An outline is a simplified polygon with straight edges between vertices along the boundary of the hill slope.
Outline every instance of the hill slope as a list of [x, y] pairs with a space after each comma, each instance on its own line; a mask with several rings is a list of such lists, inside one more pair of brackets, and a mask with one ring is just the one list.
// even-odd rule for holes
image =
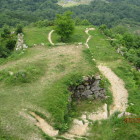
[[[113, 109], [109, 107], [112, 103], [112, 93], [109, 89], [110, 85], [114, 86], [109, 78], [107, 79], [102, 75], [102, 81], [101, 85], [107, 90], [107, 95], [110, 97], [103, 101], [99, 100], [93, 102], [89, 101], [82, 101], [76, 102], [69, 111], [69, 97], [71, 93], [68, 90], [68, 86], [75, 83], [76, 85], [83, 75], [101, 75], [100, 71], [108, 78], [108, 73], [104, 73], [104, 68], [111, 69], [114, 77], [115, 73], [117, 77], [123, 80], [129, 95], [128, 100], [128, 107], [125, 103], [122, 110], [117, 105], [117, 111], [125, 111], [126, 107], [128, 112], [138, 115], [140, 111], [139, 94], [139, 89], [135, 75], [137, 71], [119, 54], [117, 54], [115, 48], [111, 47], [106, 37], [100, 33], [97, 28], [88, 32], [85, 25], [85, 27], [77, 27], [76, 32], [73, 36], [79, 35], [79, 37], [76, 41], [72, 39], [71, 43], [76, 45], [71, 45], [67, 44], [62, 46], [50, 46], [46, 36], [46, 45], [36, 45], [30, 48], [20, 57], [16, 60], [11, 60], [0, 66], [0, 86], [1, 90], [0, 97], [0, 133], [1, 139], [16, 140], [22, 139], [29, 140], [39, 139], [43, 140], [47, 139], [51, 139], [40, 131], [40, 125], [36, 124], [35, 114], [30, 115], [31, 110], [46, 121], [50, 125], [61, 132], [67, 132], [73, 118], [80, 119], [80, 116], [86, 112], [91, 113], [91, 118], [95, 116], [95, 112], [106, 103], [108, 106], [108, 111]], [[91, 121], [91, 128], [89, 131], [90, 135], [86, 137], [90, 140], [95, 139], [99, 140], [104, 137], [105, 140], [121, 138], [123, 134], [127, 133], [127, 135], [123, 135], [123, 139], [129, 139], [130, 137], [134, 139], [139, 139], [140, 129], [139, 124], [126, 123], [122, 120], [125, 118], [118, 118], [116, 113], [110, 118], [103, 120], [101, 124]], [[25, 33], [26, 42], [33, 44], [33, 39], [31, 40], [27, 37], [29, 33], [37, 31], [44, 34], [44, 29], [26, 28]], [[52, 35], [53, 41], [55, 44], [59, 42], [59, 39], [55, 37], [55, 31]], [[114, 100], [114, 96], [113, 101], [115, 104], [124, 100]], [[89, 36], [90, 36], [89, 42], [87, 42], [88, 46], [84, 44]], [[37, 43], [44, 43], [44, 37]], [[113, 79], [117, 84], [123, 81]], [[120, 93], [124, 94], [121, 89]], [[32, 38], [36, 38], [35, 34]], [[57, 138], [55, 139], [61, 139], [61, 137]], [[109, 84], [108, 79], [111, 83]], [[99, 66], [99, 69], [96, 67]]]

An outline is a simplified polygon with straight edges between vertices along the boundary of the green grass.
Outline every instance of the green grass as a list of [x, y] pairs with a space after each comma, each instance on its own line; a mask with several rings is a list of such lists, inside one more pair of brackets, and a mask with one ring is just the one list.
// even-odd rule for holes
[[[68, 119], [67, 106], [67, 100], [69, 93], [67, 90], [68, 84], [75, 79], [72, 78], [75, 72], [80, 74], [80, 76], [89, 74], [93, 74], [99, 71], [97, 69], [94, 64], [90, 58], [91, 56], [87, 54], [82, 52], [82, 48], [69, 49], [65, 49], [65, 52], [60, 50], [64, 50], [64, 47], [56, 47], [50, 48], [41, 46], [37, 46], [28, 49], [26, 56], [18, 60], [12, 61], [8, 61], [4, 70], [1, 71], [1, 81], [0, 87], [1, 91], [0, 96], [0, 118], [1, 124], [0, 128], [3, 130], [1, 135], [6, 135], [6, 134], [12, 137], [16, 137], [20, 139], [26, 139], [36, 134], [38, 138], [43, 137], [39, 129], [35, 126], [33, 122], [19, 114], [23, 113], [27, 114], [29, 110], [33, 110], [42, 114], [49, 112], [52, 118], [48, 118], [50, 124], [54, 125], [61, 130], [61, 132], [65, 131], [69, 127], [69, 123], [71, 120], [71, 118]], [[27, 73], [27, 82], [22, 81], [22, 77], [19, 77], [19, 79], [12, 79], [15, 77], [10, 78], [8, 74], [9, 71], [16, 73], [23, 71]], [[79, 77], [77, 74], [74, 78]], [[76, 55], [76, 60], [75, 57], [75, 52], [77, 52]], [[87, 106], [87, 104], [83, 104], [83, 106]], [[6, 81], [9, 81], [8, 85]], [[75, 115], [69, 113], [73, 116]], [[58, 106], [59, 108], [55, 108]], [[8, 128], [5, 126], [9, 126]], [[91, 104], [88, 105], [92, 106]], [[52, 106], [49, 105], [52, 104]]]
[[[139, 82], [139, 75], [123, 57], [116, 53], [116, 49], [111, 46], [104, 35], [102, 35], [97, 29], [93, 31], [88, 32], [93, 36], [89, 43], [90, 49], [74, 48], [74, 51], [78, 53], [75, 55], [69, 48], [63, 52], [64, 48], [56, 46], [51, 48], [40, 46], [29, 48], [25, 54], [26, 55], [17, 56], [7, 59], [7, 66], [4, 70], [0, 71], [0, 90], [1, 88], [0, 97], [0, 139], [7, 137], [8, 140], [27, 139], [33, 135], [39, 138], [45, 139], [52, 139], [47, 136], [43, 136], [39, 129], [27, 118], [23, 117], [20, 113], [26, 113], [30, 110], [32, 110], [42, 117], [46, 119], [49, 123], [62, 132], [66, 131], [70, 126], [72, 119], [79, 116], [86, 111], [91, 112], [97, 109], [97, 107], [102, 106], [105, 102], [109, 105], [112, 104], [112, 95], [109, 89], [110, 85], [107, 79], [102, 76], [101, 86], [107, 88], [107, 95], [111, 97], [103, 101], [84, 101], [79, 103], [73, 102], [71, 108], [68, 100], [71, 93], [68, 90], [69, 85], [80, 83], [83, 75], [101, 74], [96, 67], [96, 63], [91, 60], [95, 57], [97, 64], [103, 63], [111, 68], [120, 78], [124, 80], [127, 89], [129, 93], [129, 104], [134, 102], [134, 106], [129, 106], [127, 110], [135, 114], [139, 114], [140, 110], [139, 93], [140, 90], [138, 86]], [[90, 126], [92, 127], [91, 134], [88, 138], [90, 140], [118, 140], [123, 138], [127, 140], [132, 139], [139, 139], [139, 131], [140, 129], [138, 124], [126, 124], [115, 116], [108, 120], [102, 121], [102, 125], [97, 122]], [[25, 42], [30, 46], [36, 44], [45, 43], [45, 45], [49, 45], [47, 38], [51, 28], [30, 28], [28, 27], [24, 29], [25, 33]], [[75, 32], [70, 41], [69, 44], [82, 42], [85, 43], [87, 36], [84, 31], [88, 27], [81, 26], [76, 28]], [[18, 78], [15, 79], [15, 75], [20, 72], [25, 72], [28, 78], [24, 81], [21, 73]], [[59, 36], [58, 37], [55, 32], [52, 35], [54, 43], [60, 43]], [[14, 74], [11, 78], [8, 71], [12, 71]], [[47, 113], [50, 113], [49, 117], [45, 118]], [[17, 62], [16, 65], [12, 63]], [[78, 51], [81, 49], [82, 52]]]
[[[109, 104], [111, 102], [111, 98], [103, 101], [98, 100], [96, 101], [82, 101], [79, 103], [75, 101], [71, 103], [69, 102], [69, 98], [71, 95], [72, 94], [68, 91], [68, 87], [71, 85], [77, 85], [81, 83], [82, 81], [82, 76], [85, 75], [91, 75], [99, 73], [99, 72], [91, 58], [90, 52], [88, 50], [84, 50], [83, 55], [83, 61], [87, 62], [87, 64], [85, 65], [83, 64], [78, 64], [77, 67], [76, 72], [71, 72], [63, 77], [59, 80], [55, 81], [52, 85], [48, 86], [44, 89], [42, 98], [39, 102], [40, 106], [46, 110], [48, 110], [52, 116], [50, 121], [52, 125], [54, 125], [55, 128], [60, 130], [60, 132], [65, 132], [70, 126], [72, 119], [76, 117], [80, 117], [81, 116], [83, 112], [93, 112], [93, 110], [97, 110], [97, 106], [98, 107], [102, 106], [105, 102]], [[101, 86], [107, 89], [107, 95], [110, 93], [108, 89], [109, 85], [110, 84], [106, 81], [103, 83], [102, 81]], [[88, 65], [89, 67], [87, 70], [86, 65]], [[53, 117], [53, 121], [52, 119]]]
[[117, 114], [113, 116], [108, 120], [104, 120], [100, 122], [102, 123], [97, 122], [99, 121], [94, 122], [94, 123], [91, 127], [91, 132], [90, 130], [91, 135], [87, 138], [90, 140], [94, 140], [92, 139], [99, 140], [139, 140], [140, 138], [140, 124], [138, 123], [126, 123], [124, 120], [124, 118], [117, 118]]
[[45, 61], [41, 61], [39, 62], [26, 64], [18, 65], [18, 67], [11, 68], [1, 71], [0, 72], [0, 81], [1, 81], [7, 84], [12, 85], [19, 85], [23, 83], [28, 83], [36, 81], [40, 77], [44, 74], [46, 68], [44, 68]]
[[[121, 55], [116, 52], [115, 48], [111, 47], [108, 40], [105, 39], [108, 39], [97, 30], [99, 29], [96, 29], [96, 30], [89, 33], [93, 36], [89, 43], [90, 47], [90, 51], [92, 52], [93, 56], [97, 61], [97, 63], [103, 63], [110, 67], [125, 83], [126, 89], [128, 90], [129, 94], [129, 104], [132, 103], [136, 104], [133, 106], [129, 106], [127, 110], [135, 114], [139, 114], [140, 110], [140, 108], [137, 106], [140, 106], [140, 102], [138, 100], [140, 97], [139, 90], [140, 92], [140, 87], [138, 87], [137, 83], [139, 79], [140, 78], [136, 79], [135, 76], [136, 70], [132, 68], [131, 64], [129, 64], [127, 60], [122, 57]], [[136, 73], [137, 77], [139, 77], [140, 75], [139, 73]]]
[[[139, 118], [140, 108], [139, 109], [140, 103], [139, 101], [140, 97], [140, 89], [139, 85], [140, 73], [136, 71], [130, 63], [119, 54], [117, 54], [115, 48], [111, 47], [108, 40], [106, 40], [107, 38], [103, 35], [96, 29], [95, 31], [91, 31], [90, 34], [93, 36], [89, 43], [91, 53], [96, 60], [97, 64], [101, 64], [102, 63], [107, 66], [111, 68], [125, 83], [125, 86], [128, 91], [129, 95], [128, 102], [129, 107], [128, 105], [127, 111], [132, 113], [137, 114], [136, 118]], [[102, 121], [101, 124], [98, 121], [91, 125], [92, 130], [91, 131], [91, 135], [87, 138], [90, 140], [94, 139], [99, 140], [129, 140], [133, 139], [135, 140], [140, 139], [140, 127], [139, 123], [124, 123], [123, 118], [119, 120], [115, 114], [113, 117], [107, 120]], [[135, 105], [130, 105], [130, 103], [132, 103]]]
[[24, 28], [24, 31], [23, 31], [25, 35], [24, 37], [25, 43], [29, 46], [33, 46], [35, 44], [40, 45], [42, 43], [46, 44], [44, 45], [49, 45], [48, 37], [48, 33], [51, 31], [51, 27], [45, 27], [41, 28], [33, 27], [28, 27]]

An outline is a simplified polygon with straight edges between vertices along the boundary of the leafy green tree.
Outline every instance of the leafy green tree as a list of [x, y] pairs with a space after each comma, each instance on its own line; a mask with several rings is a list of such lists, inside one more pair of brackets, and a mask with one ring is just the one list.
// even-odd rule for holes
[[10, 34], [11, 34], [9, 26], [5, 25], [2, 30], [1, 37], [4, 38], [9, 38]]
[[63, 42], [65, 42], [69, 40], [71, 36], [74, 32], [74, 30], [75, 26], [74, 21], [71, 16], [73, 14], [70, 12], [65, 12], [64, 14], [60, 15], [61, 14], [57, 15], [57, 17], [55, 21], [55, 29], [57, 34], [60, 35], [62, 43]]
[[105, 32], [103, 31], [107, 30], [107, 26], [104, 24], [102, 24], [99, 28], [100, 31]]
[[16, 28], [16, 34], [23, 33], [23, 29], [22, 25], [18, 24]]
[[16, 46], [16, 41], [12, 39], [9, 39], [6, 43], [6, 48], [10, 50], [14, 50], [15, 44]]

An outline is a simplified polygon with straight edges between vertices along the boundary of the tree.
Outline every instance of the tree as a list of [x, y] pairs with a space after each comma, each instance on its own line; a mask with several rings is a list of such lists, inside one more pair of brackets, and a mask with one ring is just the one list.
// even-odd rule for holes
[[16, 34], [23, 33], [23, 29], [22, 25], [18, 24], [16, 28]]
[[9, 38], [10, 34], [11, 34], [9, 26], [5, 25], [3, 28], [3, 30], [1, 34], [1, 37], [4, 38]]
[[63, 42], [65, 42], [70, 39], [70, 38], [74, 31], [75, 26], [74, 21], [71, 16], [73, 14], [70, 12], [65, 12], [64, 14], [60, 15], [61, 14], [57, 15], [57, 17], [55, 21], [55, 29], [57, 34], [60, 35], [62, 43]]
[[12, 39], [9, 39], [6, 43], [6, 48], [11, 51], [14, 50], [15, 44], [16, 46], [16, 41]]

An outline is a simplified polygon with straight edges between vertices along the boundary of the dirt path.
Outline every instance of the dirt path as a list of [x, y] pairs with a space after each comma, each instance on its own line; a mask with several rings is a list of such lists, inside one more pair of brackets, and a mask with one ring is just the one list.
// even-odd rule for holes
[[64, 138], [72, 140], [72, 139], [76, 140], [73, 138], [83, 138], [81, 137], [86, 138], [82, 136], [87, 136], [88, 134], [89, 129], [89, 125], [91, 122], [92, 121], [107, 119], [108, 117], [107, 104], [104, 104], [104, 106], [97, 109], [99, 110], [96, 112], [89, 113], [85, 113], [81, 116], [82, 117], [78, 119], [74, 119], [72, 127], [68, 132], [63, 135]]
[[50, 44], [54, 46], [54, 43], [52, 41], [52, 37], [51, 37], [53, 32], [55, 31], [53, 30], [52, 29], [48, 35], [48, 39], [50, 43]]
[[92, 36], [88, 33], [90, 32], [88, 31], [95, 30], [95, 28], [86, 28], [85, 32], [88, 36], [88, 37], [85, 44], [88, 49], [89, 47], [88, 43]]
[[37, 120], [36, 124], [43, 132], [52, 137], [56, 136], [57, 134], [58, 136], [58, 130], [56, 130], [51, 126], [43, 119], [39, 116], [33, 112], [30, 112], [30, 113], [34, 118], [35, 116], [36, 121]]
[[[108, 79], [111, 84], [111, 90], [113, 94], [113, 104], [110, 109], [110, 115], [111, 115], [115, 112], [117, 111], [124, 112], [126, 111], [128, 100], [128, 93], [126, 89], [125, 90], [125, 85], [123, 81], [124, 80], [122, 80], [109, 68], [105, 66], [101, 65], [98, 66], [98, 67], [102, 74]], [[91, 38], [91, 36], [88, 32], [91, 30], [96, 30], [93, 28], [87, 28], [85, 31], [88, 36], [89, 36], [86, 42], [87, 49], [88, 47], [89, 49], [88, 43]]]
[[110, 115], [111, 115], [117, 111], [124, 112], [126, 111], [128, 100], [128, 93], [126, 89], [125, 88], [124, 82], [109, 68], [105, 66], [101, 65], [98, 66], [98, 67], [102, 74], [108, 79], [111, 84], [111, 90], [113, 94], [113, 104], [110, 109]]

